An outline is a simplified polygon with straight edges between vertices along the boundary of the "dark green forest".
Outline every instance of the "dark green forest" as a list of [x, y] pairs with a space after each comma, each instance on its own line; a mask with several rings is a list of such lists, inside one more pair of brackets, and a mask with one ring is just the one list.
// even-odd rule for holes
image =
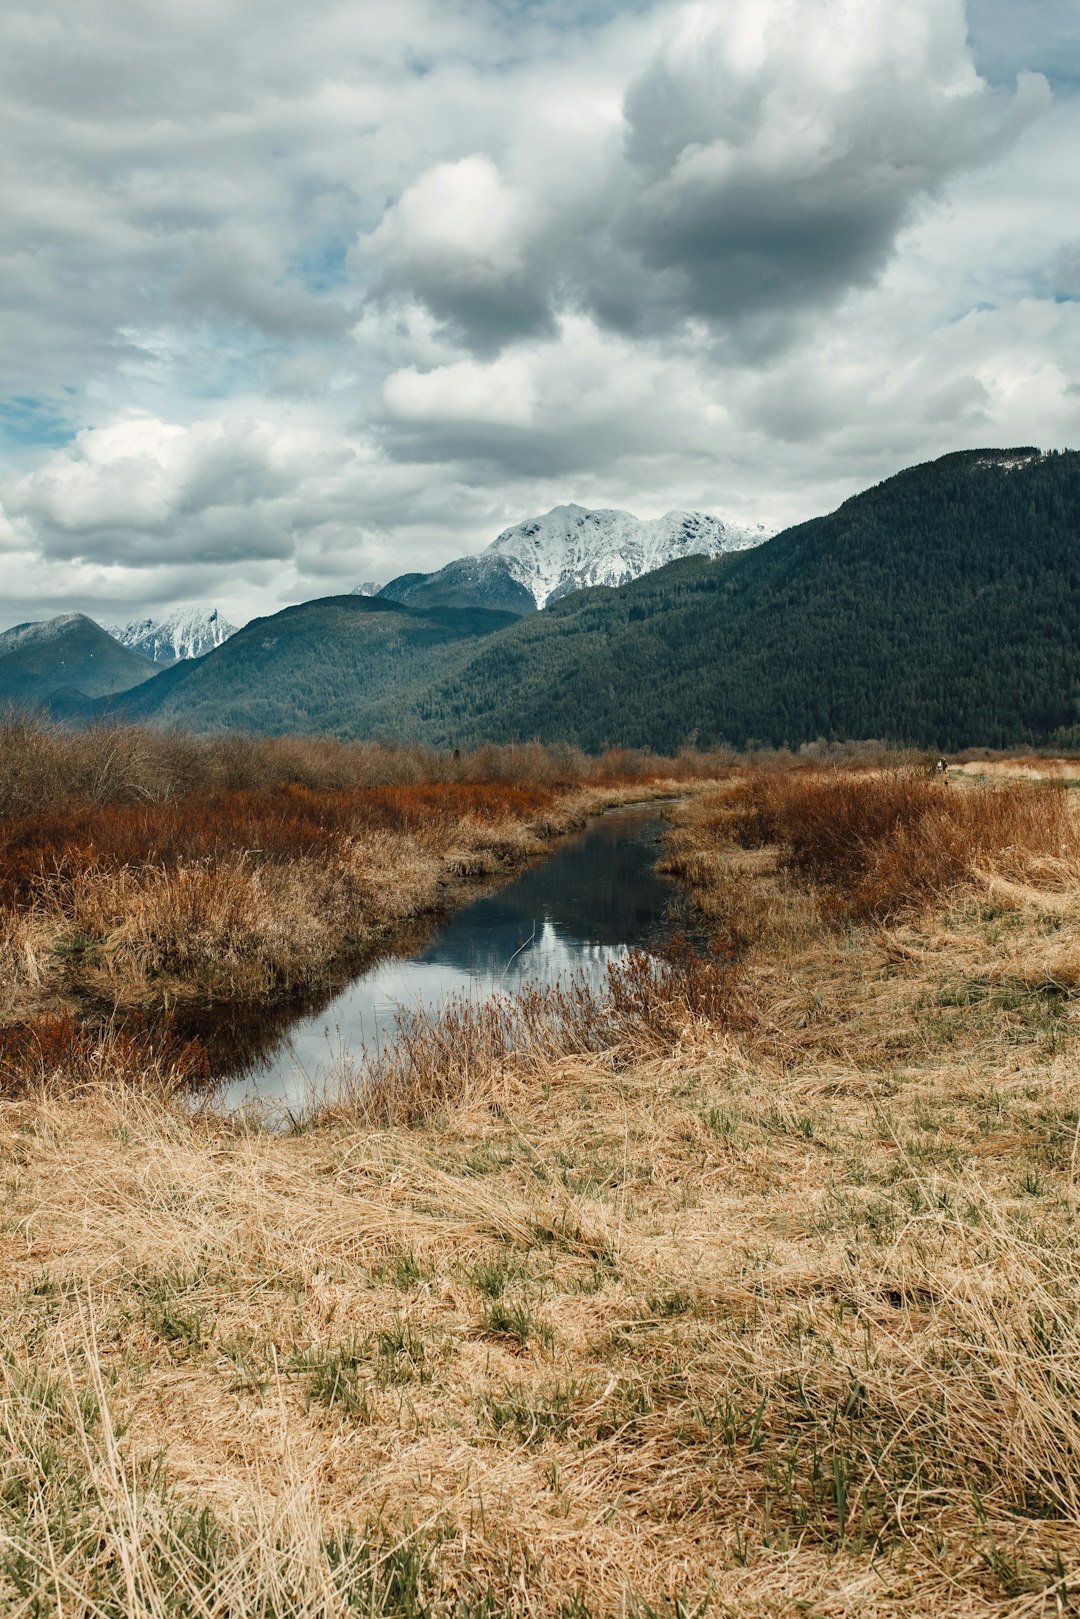
[[671, 747], [682, 743], [794, 745], [817, 738], [881, 737], [943, 747], [1070, 741], [1080, 737], [1080, 457], [1071, 452], [1025, 462], [1021, 451], [1009, 465], [989, 464], [991, 452], [969, 452], [914, 468], [845, 503], [837, 512], [786, 531], [758, 549], [719, 560], [679, 562], [618, 590], [594, 590], [570, 597], [481, 647], [462, 673], [448, 678], [432, 695], [430, 717], [465, 736], [571, 738], [592, 749], [610, 743]]
[[110, 700], [107, 711], [114, 716], [205, 731], [224, 728], [271, 734], [326, 731], [353, 738], [391, 732], [411, 736], [420, 734], [415, 702], [433, 681], [466, 664], [478, 641], [514, 623], [512, 614], [481, 609], [442, 608], [416, 612], [386, 600], [348, 595], [304, 603], [250, 623], [207, 657], [173, 665], [142, 688]]
[[420, 610], [369, 598], [330, 598], [259, 620], [197, 664], [174, 668], [110, 703], [115, 713], [201, 729], [225, 726], [263, 731], [326, 730], [353, 737], [392, 733], [446, 745], [533, 738], [571, 741], [593, 750], [612, 744], [672, 749], [684, 744], [797, 745], [808, 740], [876, 737], [942, 747], [1080, 743], [1080, 453], [965, 451], [907, 471], [845, 502], [836, 512], [787, 530], [761, 547], [714, 561], [686, 559], [620, 588], [585, 590], [523, 619], [480, 609]]

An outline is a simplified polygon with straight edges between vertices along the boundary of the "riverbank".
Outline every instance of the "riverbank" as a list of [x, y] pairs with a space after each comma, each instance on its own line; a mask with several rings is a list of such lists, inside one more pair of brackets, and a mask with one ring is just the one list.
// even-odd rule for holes
[[12, 1471], [0, 1501], [0, 1590], [11, 1613], [500, 1615], [1033, 1615], [1067, 1610], [1080, 1586], [1080, 1265], [1076, 1237], [1080, 1089], [1076, 1064], [1080, 851], [1072, 795], [1022, 785], [1002, 795], [879, 773], [777, 771], [683, 806], [667, 857], [710, 916], [721, 947], [710, 961], [628, 968], [609, 999], [562, 1013], [550, 996], [503, 1039], [463, 1029], [388, 1124], [346, 1099], [279, 1136], [168, 1106], [156, 1088], [88, 1083], [76, 1101], [52, 1085], [0, 1112], [6, 1181], [1, 1422]]
[[569, 750], [511, 747], [453, 756], [426, 750], [309, 741], [201, 743], [132, 730], [73, 735], [10, 724], [0, 728], [0, 803], [9, 807], [0, 825], [0, 1026], [9, 1028], [7, 1070], [32, 1059], [35, 1042], [55, 1046], [59, 1028], [133, 1013], [157, 1020], [182, 1005], [263, 1007], [329, 981], [393, 941], [401, 931], [454, 909], [470, 885], [499, 878], [542, 852], [548, 843], [613, 803], [678, 791], [674, 776], [693, 776], [703, 761], [663, 761], [623, 754], [592, 761]]

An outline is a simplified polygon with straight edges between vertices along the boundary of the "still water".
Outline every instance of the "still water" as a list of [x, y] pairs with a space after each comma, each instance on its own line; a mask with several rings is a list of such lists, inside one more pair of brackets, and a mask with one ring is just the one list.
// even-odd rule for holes
[[384, 957], [340, 991], [320, 1012], [297, 1018], [271, 1049], [256, 1057], [216, 1092], [215, 1101], [234, 1107], [252, 1101], [297, 1105], [330, 1084], [343, 1061], [392, 1037], [399, 1009], [436, 1008], [450, 995], [465, 993], [480, 1000], [494, 989], [514, 990], [526, 982], [548, 983], [579, 974], [598, 984], [607, 965], [635, 946], [648, 948], [669, 932], [668, 919], [677, 889], [653, 870], [665, 825], [655, 805], [632, 805], [611, 810], [506, 886], [457, 911], [415, 954]]

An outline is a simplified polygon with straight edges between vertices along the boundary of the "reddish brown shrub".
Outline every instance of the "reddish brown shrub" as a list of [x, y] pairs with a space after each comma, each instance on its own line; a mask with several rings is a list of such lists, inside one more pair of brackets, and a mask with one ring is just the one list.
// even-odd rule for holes
[[158, 1092], [207, 1084], [211, 1076], [207, 1051], [199, 1041], [179, 1039], [166, 1028], [134, 1034], [121, 1029], [93, 1027], [68, 1013], [44, 1014], [26, 1022], [0, 1028], [0, 1095], [18, 1094], [32, 1088], [56, 1086], [64, 1093], [101, 1086], [149, 1086]]
[[924, 771], [908, 769], [869, 773], [803, 771], [754, 775], [729, 797], [724, 810], [731, 836], [744, 847], [778, 846], [782, 867], [822, 893], [836, 917], [884, 919], [944, 891], [980, 867], [1003, 862], [1015, 866], [1034, 857], [1059, 858], [1076, 850], [1077, 832], [1069, 811], [1066, 789], [1058, 785], [1021, 782], [994, 788], [960, 789], [928, 777]]

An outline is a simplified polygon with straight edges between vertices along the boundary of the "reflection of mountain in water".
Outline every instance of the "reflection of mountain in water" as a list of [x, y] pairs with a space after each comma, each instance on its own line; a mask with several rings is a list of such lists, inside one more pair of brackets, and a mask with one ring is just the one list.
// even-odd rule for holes
[[[583, 945], [637, 945], [656, 941], [673, 891], [652, 869], [657, 856], [658, 822], [655, 814], [623, 811], [599, 821], [581, 838], [569, 843], [544, 862], [523, 872], [510, 886], [467, 907], [444, 926], [418, 960], [457, 966], [466, 972], [498, 970], [528, 941], [551, 937], [577, 942], [576, 959]], [[533, 944], [523, 954], [540, 954]]]
[[604, 965], [624, 953], [624, 945], [577, 940], [558, 929], [550, 919], [544, 919], [526, 931], [517, 923], [497, 925], [486, 931], [474, 927], [467, 933], [456, 932], [439, 941], [408, 967], [422, 987], [424, 973], [431, 972], [430, 983], [437, 984], [452, 979], [514, 988], [526, 980], [550, 982], [584, 971], [591, 981], [599, 982]]
[[525, 981], [550, 983], [580, 974], [599, 987], [606, 966], [632, 945], [654, 945], [665, 935], [664, 917], [675, 890], [653, 871], [662, 825], [654, 809], [637, 808], [612, 811], [498, 892], [481, 898], [451, 917], [417, 954], [384, 957], [321, 1005], [294, 1019], [286, 1034], [280, 1024], [269, 1026], [270, 1039], [260, 1059], [250, 1045], [236, 1054], [243, 1069], [219, 1096], [227, 1106], [240, 1102], [248, 1095], [281, 1100], [302, 1097], [308, 1086], [344, 1055], [392, 1038], [399, 1008], [437, 1007], [450, 995], [463, 994], [481, 999], [495, 989], [515, 990]]

